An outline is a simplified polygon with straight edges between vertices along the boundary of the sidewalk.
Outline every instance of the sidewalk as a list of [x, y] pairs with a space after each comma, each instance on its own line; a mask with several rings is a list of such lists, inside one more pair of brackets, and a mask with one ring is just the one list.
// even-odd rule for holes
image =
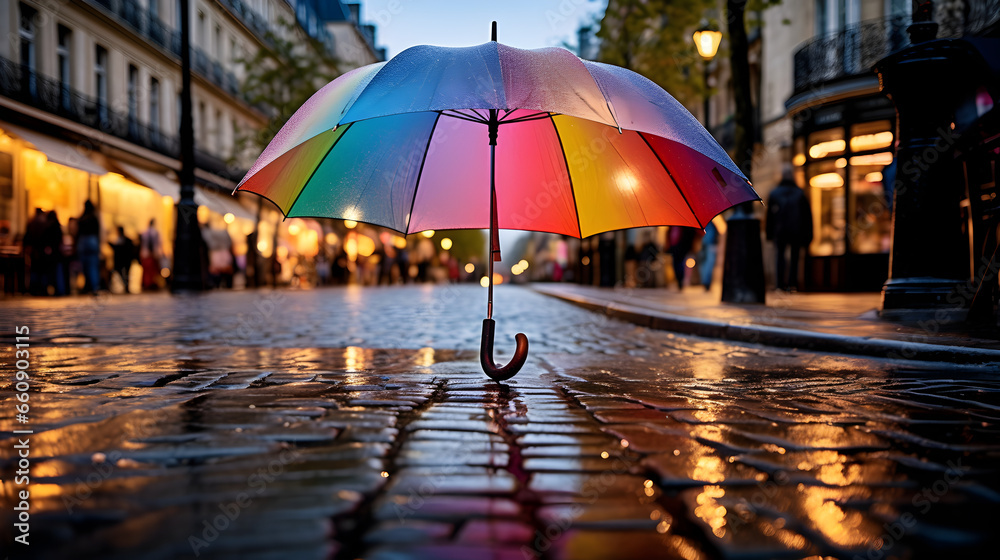
[[622, 320], [652, 328], [714, 338], [784, 347], [897, 359], [973, 364], [1000, 363], [1000, 330], [967, 326], [955, 315], [896, 321], [889, 321], [878, 316], [879, 294], [865, 293], [796, 293], [768, 292], [766, 305], [721, 303], [719, 291], [706, 292], [698, 288], [688, 288], [681, 292], [666, 289], [602, 288], [572, 284], [534, 284], [534, 290]]

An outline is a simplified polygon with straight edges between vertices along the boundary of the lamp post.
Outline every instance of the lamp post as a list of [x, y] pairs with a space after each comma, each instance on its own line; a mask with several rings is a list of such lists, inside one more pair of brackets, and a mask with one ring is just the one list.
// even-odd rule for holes
[[707, 130], [710, 125], [709, 114], [709, 108], [710, 100], [708, 88], [709, 70], [709, 65], [711, 61], [717, 53], [722, 37], [722, 33], [707, 23], [701, 26], [693, 35], [693, 40], [696, 48], [699, 54], [704, 60], [703, 69], [703, 81], [705, 89], [704, 99], [703, 114], [704, 125]]
[[190, 23], [189, 0], [179, 0], [181, 39], [182, 83], [180, 115], [180, 127], [181, 169], [179, 174], [180, 184], [180, 198], [176, 206], [176, 234], [174, 244], [174, 264], [171, 288], [173, 292], [187, 292], [203, 290], [201, 252], [201, 233], [197, 217], [197, 205], [194, 200], [194, 143], [191, 90], [190, 45]]

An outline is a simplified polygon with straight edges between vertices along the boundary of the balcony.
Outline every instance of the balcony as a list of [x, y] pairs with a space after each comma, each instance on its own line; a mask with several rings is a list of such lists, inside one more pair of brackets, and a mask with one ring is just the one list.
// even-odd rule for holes
[[172, 29], [156, 16], [151, 14], [134, 0], [86, 0], [90, 3], [99, 7], [119, 22], [143, 38], [176, 56], [180, 56], [181, 46], [180, 33]]
[[[39, 74], [31, 69], [0, 56], [0, 95], [115, 137], [175, 159], [180, 159], [180, 142], [177, 136], [165, 133], [157, 127], [142, 123], [126, 112], [121, 112], [104, 101], [89, 97], [71, 88], [59, 81]], [[198, 167], [234, 182], [242, 178], [246, 170], [231, 166], [217, 156], [197, 150], [195, 160]]]
[[797, 95], [824, 84], [869, 73], [875, 63], [889, 54], [909, 45], [909, 38], [906, 29], [910, 23], [910, 16], [894, 16], [864, 22], [846, 28], [839, 32], [817, 37], [803, 44], [794, 54], [794, 90]]

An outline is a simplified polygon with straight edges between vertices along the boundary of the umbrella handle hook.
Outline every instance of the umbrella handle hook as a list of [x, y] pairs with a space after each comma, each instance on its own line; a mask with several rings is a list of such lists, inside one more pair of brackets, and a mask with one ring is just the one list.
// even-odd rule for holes
[[511, 378], [518, 373], [526, 361], [528, 353], [528, 338], [522, 333], [515, 334], [516, 348], [513, 357], [507, 365], [501, 367], [496, 365], [493, 358], [495, 323], [493, 319], [488, 318], [483, 320], [483, 331], [481, 343], [481, 364], [485, 374], [495, 381], [500, 382]]

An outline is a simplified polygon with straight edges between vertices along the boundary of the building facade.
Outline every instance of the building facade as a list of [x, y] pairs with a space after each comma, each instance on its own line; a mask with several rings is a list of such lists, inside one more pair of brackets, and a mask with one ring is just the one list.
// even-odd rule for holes
[[[0, 0], [0, 20], [11, 40], [0, 45], [0, 182], [11, 186], [0, 190], [0, 225], [14, 235], [23, 232], [36, 209], [55, 212], [65, 232], [72, 233], [71, 217], [79, 216], [87, 199], [98, 207], [104, 241], [112, 242], [120, 225], [133, 240], [153, 222], [163, 241], [164, 273], [168, 275], [176, 203], [179, 198], [180, 143], [178, 139], [181, 85], [180, 0]], [[268, 45], [268, 32], [309, 36], [344, 62], [341, 72], [384, 55], [374, 47], [374, 32], [353, 19], [332, 20], [320, 8], [334, 6], [350, 14], [340, 3], [309, 0], [189, 0], [196, 199], [204, 228], [227, 231], [237, 258], [255, 250], [245, 242], [259, 223], [276, 229], [279, 222], [267, 206], [261, 214], [255, 197], [229, 195], [257, 154], [238, 140], [267, 124], [272, 108], [251, 104], [240, 87], [246, 74], [243, 62]], [[335, 38], [348, 35], [345, 26], [370, 40], [359, 43]], [[259, 231], [259, 238], [272, 237], [272, 231]]]

